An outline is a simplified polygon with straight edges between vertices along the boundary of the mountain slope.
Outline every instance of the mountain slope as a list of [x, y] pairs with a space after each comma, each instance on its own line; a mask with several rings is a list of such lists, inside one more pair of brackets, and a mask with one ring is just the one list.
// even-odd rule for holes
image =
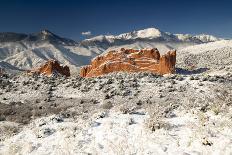
[[[11, 44], [11, 51], [7, 48], [0, 48], [0, 52], [2, 51], [6, 51], [5, 53], [6, 55], [4, 59], [2, 59], [6, 62], [19, 68], [26, 69], [30, 69], [38, 66], [45, 62], [46, 60], [50, 59], [54, 59], [59, 60], [60, 63], [70, 66], [73, 70], [82, 65], [87, 65], [91, 59], [97, 55], [97, 53], [85, 48], [77, 46], [64, 46], [57, 44], [53, 44], [46, 42], [45, 43], [35, 44], [34, 43], [28, 44], [24, 44], [24, 48], [20, 48], [22, 49], [18, 51], [14, 49], [18, 49], [16, 44]], [[14, 51], [16, 52], [11, 52]]]
[[16, 67], [6, 62], [2, 61], [0, 61], [0, 70], [2, 70], [7, 73], [16, 73], [20, 71], [24, 71], [23, 70]]
[[101, 52], [101, 49], [94, 47], [92, 48], [81, 46], [76, 42], [72, 40], [60, 37], [46, 30], [36, 33], [27, 35], [11, 33], [0, 33], [0, 61], [4, 61], [4, 62], [17, 68], [25, 70], [25, 69], [29, 69], [40, 66], [43, 63], [49, 59], [56, 59], [61, 63], [70, 66], [72, 72], [77, 72], [79, 66], [86, 65], [88, 64], [90, 60]]
[[220, 70], [225, 72], [231, 72], [232, 70], [232, 40], [221, 40], [223, 41], [219, 41], [208, 43], [202, 44], [188, 47], [178, 51], [177, 58], [177, 66], [182, 68], [186, 68], [193, 67], [196, 69], [203, 68], [209, 69], [213, 71], [216, 70]]

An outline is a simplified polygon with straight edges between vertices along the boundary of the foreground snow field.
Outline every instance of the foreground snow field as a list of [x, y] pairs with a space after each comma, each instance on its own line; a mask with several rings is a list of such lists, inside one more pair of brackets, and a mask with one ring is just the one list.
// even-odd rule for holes
[[131, 74], [114, 73], [103, 77], [86, 79], [78, 77], [64, 78], [26, 77], [22, 75], [7, 78], [1, 80], [1, 101], [0, 108], [1, 118], [0, 129], [1, 133], [0, 154], [83, 154], [226, 154], [230, 155], [232, 152], [232, 106], [232, 75], [228, 74], [221, 76], [211, 76], [199, 74], [191, 75], [171, 75], [163, 77], [147, 73]]
[[58, 116], [52, 116], [36, 120], [25, 128], [17, 135], [7, 140], [1, 148], [1, 152], [4, 154], [14, 154], [18, 153], [25, 154], [94, 154], [227, 154], [231, 154], [232, 146], [231, 138], [232, 138], [231, 118], [220, 115], [216, 116], [212, 113], [203, 114], [204, 119], [209, 119], [205, 122], [202, 122], [200, 115], [193, 114], [195, 111], [185, 112], [173, 112], [176, 116], [172, 118], [168, 118], [163, 121], [169, 124], [169, 129], [160, 129], [154, 132], [150, 131], [146, 126], [146, 122], [149, 117], [146, 113], [123, 114], [111, 111], [103, 118], [93, 117], [90, 121], [86, 122], [80, 121], [75, 121], [71, 119], [61, 119], [61, 122], [57, 121]]

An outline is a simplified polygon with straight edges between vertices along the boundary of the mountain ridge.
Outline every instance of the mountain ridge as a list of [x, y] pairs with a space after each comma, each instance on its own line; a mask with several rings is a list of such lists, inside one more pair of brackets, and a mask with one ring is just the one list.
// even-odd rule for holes
[[26, 34], [24, 33], [6, 32], [4, 32], [0, 33], [0, 42], [42, 42], [46, 41], [50, 42], [55, 43], [66, 45], [73, 45], [77, 44], [77, 42], [71, 39], [64, 38], [57, 35], [48, 30], [45, 29], [35, 33]]
[[201, 34], [197, 35], [183, 34], [175, 34], [168, 32], [164, 32], [156, 28], [148, 28], [146, 29], [124, 33], [117, 35], [103, 35], [95, 36], [95, 37], [83, 40], [82, 42], [89, 41], [101, 41], [106, 40], [110, 43], [111, 43], [115, 40], [119, 39], [126, 40], [145, 39], [157, 39], [169, 41], [192, 41], [204, 43], [204, 42], [208, 42], [217, 41], [221, 40], [221, 38], [218, 38], [212, 35]]

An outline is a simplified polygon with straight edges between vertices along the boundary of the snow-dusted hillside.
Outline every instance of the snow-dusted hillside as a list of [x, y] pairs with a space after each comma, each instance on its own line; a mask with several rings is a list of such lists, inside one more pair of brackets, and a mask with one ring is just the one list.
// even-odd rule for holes
[[232, 47], [232, 40], [220, 40], [222, 41], [218, 41], [207, 43], [202, 44], [194, 46], [190, 46], [186, 48], [180, 50], [180, 52], [185, 53], [191, 53], [195, 54], [205, 52], [211, 50], [215, 50], [220, 49], [226, 47]]
[[177, 56], [177, 66], [183, 68], [194, 67], [195, 69], [200, 68], [202, 68], [214, 70], [223, 70], [226, 72], [231, 72], [232, 70], [232, 41], [230, 40], [221, 40], [223, 41], [219, 41], [208, 43], [202, 44], [188, 47], [178, 51]]
[[10, 44], [10, 50], [4, 47], [4, 44], [0, 50], [4, 52], [6, 54], [4, 61], [19, 68], [25, 69], [29, 69], [37, 66], [49, 59], [55, 59], [62, 63], [63, 64], [68, 65], [73, 68], [88, 64], [90, 59], [96, 56], [98, 54], [96, 53], [83, 47], [73, 46], [66, 46], [47, 43], [33, 44], [23, 44], [23, 46], [19, 51], [17, 47], [18, 46], [13, 43], [7, 43]]
[[1, 68], [4, 72], [9, 73], [16, 73], [20, 71], [24, 71], [23, 70], [8, 63], [3, 61], [0, 61], [0, 70]]

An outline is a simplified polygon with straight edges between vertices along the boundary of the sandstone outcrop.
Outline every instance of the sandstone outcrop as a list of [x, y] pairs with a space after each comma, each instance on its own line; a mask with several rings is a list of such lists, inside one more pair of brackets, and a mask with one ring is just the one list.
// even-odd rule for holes
[[69, 77], [70, 75], [70, 70], [68, 66], [61, 66], [58, 61], [54, 60], [48, 60], [46, 63], [38, 68], [28, 71], [26, 72], [30, 75], [36, 74], [48, 76], [57, 75], [63, 75]]
[[90, 65], [86, 66], [83, 67], [80, 72], [80, 76], [85, 77], [95, 77], [99, 76], [113, 72], [150, 72], [162, 75], [166, 74], [175, 73], [176, 53], [176, 51], [170, 51], [164, 55], [161, 56], [157, 48], [151, 49], [137, 50], [129, 49], [125, 49], [123, 48], [119, 51], [111, 51], [106, 54], [102, 56], [99, 56], [95, 58], [91, 61]]

